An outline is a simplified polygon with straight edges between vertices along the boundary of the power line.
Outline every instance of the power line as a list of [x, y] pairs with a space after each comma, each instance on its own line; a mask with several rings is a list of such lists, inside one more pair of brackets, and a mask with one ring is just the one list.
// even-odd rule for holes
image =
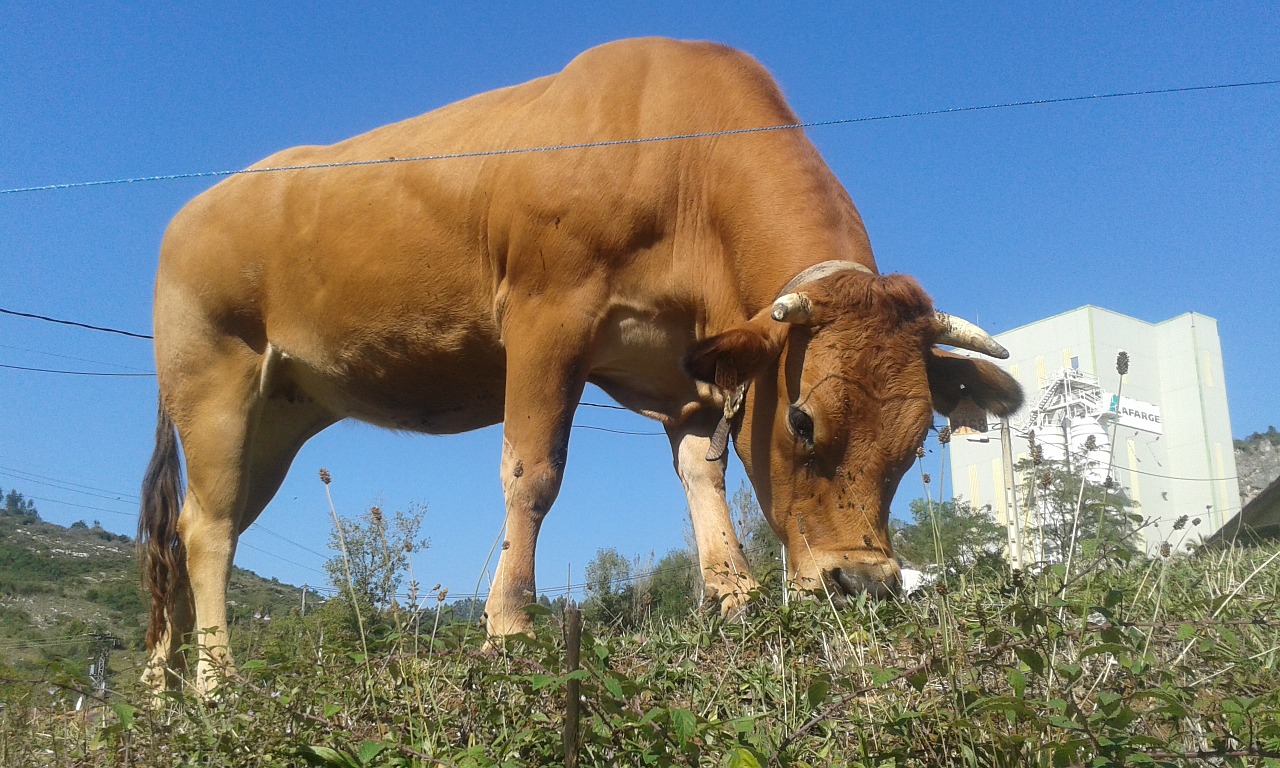
[[241, 538], [237, 540], [237, 546], [243, 546], [256, 551], [269, 557], [321, 575], [329, 576], [327, 573], [312, 566], [305, 565], [283, 557], [277, 554], [261, 548], [244, 541]]
[[86, 643], [92, 639], [94, 635], [82, 634], [59, 639], [51, 639], [20, 641], [0, 645], [0, 651], [33, 650], [44, 648]]
[[609, 433], [626, 435], [643, 436], [664, 436], [665, 432], [641, 431], [623, 430], [601, 427], [590, 425], [578, 425], [576, 424], [571, 427], [574, 429], [584, 429]]
[[1114, 470], [1121, 470], [1145, 476], [1163, 479], [1194, 482], [1213, 482], [1239, 480], [1238, 476], [1224, 477], [1213, 478], [1213, 477], [1206, 478], [1188, 477], [1167, 475], [1163, 475], [1125, 467], [1114, 463], [1109, 466]]
[[136, 503], [138, 497], [123, 498], [124, 494], [116, 495], [106, 495], [111, 492], [100, 493], [88, 490], [80, 490], [53, 482], [34, 479], [10, 472], [0, 470], [0, 476], [5, 476], [26, 482], [55, 488], [96, 498], [112, 501], [121, 501], [125, 503]]
[[56, 369], [48, 369], [4, 364], [0, 364], [0, 368], [28, 372], [89, 377], [121, 377], [126, 378], [155, 377], [154, 373], [97, 372]]
[[96, 331], [116, 334], [134, 338], [151, 340], [153, 336], [103, 326], [99, 326], [68, 320], [55, 318], [41, 315], [0, 308], [0, 313], [20, 317], [82, 328]]
[[[50, 369], [0, 364], [0, 369], [5, 369], [50, 374], [92, 377], [156, 377], [155, 372], [142, 372], [136, 373], [84, 371], [57, 369]], [[573, 425], [574, 429], [587, 429], [617, 434], [647, 436], [660, 436], [666, 433], [647, 431], [635, 431], [614, 429], [589, 425]], [[631, 411], [623, 406], [616, 405], [582, 402], [578, 406], [625, 411]], [[98, 330], [107, 330], [119, 333], [127, 332], [90, 326], [78, 323], [68, 323]], [[42, 319], [50, 319], [32, 315], [26, 316]], [[65, 322], [67, 321], [50, 320], [54, 322]], [[100, 363], [106, 365], [113, 365], [110, 363]]]
[[[0, 466], [0, 475], [6, 476], [26, 482], [58, 488], [62, 490], [79, 493], [109, 500], [123, 500], [118, 497], [124, 497], [134, 502], [140, 501], [140, 497], [129, 494], [119, 494], [115, 497], [101, 495], [92, 491], [110, 494], [115, 492], [109, 490], [78, 484], [4, 466]], [[72, 503], [59, 500], [33, 496], [25, 496], [34, 500], [66, 505], [86, 509], [108, 512], [123, 516], [137, 518], [138, 512], [128, 512]], [[324, 554], [299, 543], [256, 522], [251, 527], [266, 533], [314, 555], [327, 558]], [[310, 567], [281, 558], [277, 558], [306, 569]], [[246, 543], [249, 548], [268, 554], [266, 551]], [[79, 490], [69, 485], [91, 490]]]
[[151, 374], [151, 372], [136, 367], [91, 359], [59, 354], [46, 351], [0, 344], [0, 349], [4, 349], [41, 355], [58, 358], [107, 366], [115, 368], [119, 368], [142, 372]]
[[[57, 478], [47, 476], [7, 466], [0, 465], [0, 469], [8, 472], [26, 476], [16, 478], [25, 480], [29, 477], [49, 481], [60, 484], [63, 486], [71, 486], [129, 498], [135, 501], [140, 501], [139, 496], [88, 485], [81, 484]], [[66, 490], [71, 490], [71, 488], [63, 488]]]
[[257, 168], [178, 173], [0, 189], [0, 195], [81, 188], [143, 182], [222, 177], [253, 174], [459, 159], [468, 159], [532, 153], [601, 148], [672, 141], [688, 140], [845, 125], [930, 116], [1109, 99], [1276, 85], [1280, 80], [1225, 83], [1015, 101], [818, 121], [801, 122], [789, 124], [613, 140], [581, 142], [516, 148], [467, 151], [400, 158], [389, 158]]
[[129, 517], [137, 517], [137, 513], [126, 512], [88, 505], [79, 504], [45, 497], [31, 496], [27, 496], [24, 498], [45, 502], [59, 504], [66, 506], [109, 513]]
[[281, 534], [275, 532], [256, 522], [250, 526], [250, 529], [257, 529], [307, 552], [326, 559], [326, 560], [332, 556], [317, 551], [301, 544]]

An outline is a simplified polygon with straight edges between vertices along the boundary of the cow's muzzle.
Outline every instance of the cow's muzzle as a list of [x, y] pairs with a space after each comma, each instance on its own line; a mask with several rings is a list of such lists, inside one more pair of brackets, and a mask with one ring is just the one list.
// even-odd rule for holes
[[901, 577], [899, 569], [888, 565], [882, 566], [842, 567], [830, 570], [825, 574], [827, 583], [833, 585], [842, 596], [853, 597], [864, 593], [876, 599], [888, 599], [901, 595]]

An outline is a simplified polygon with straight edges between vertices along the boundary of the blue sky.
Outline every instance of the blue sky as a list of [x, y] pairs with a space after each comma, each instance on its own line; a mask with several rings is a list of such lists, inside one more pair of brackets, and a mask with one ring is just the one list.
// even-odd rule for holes
[[[16, 0], [0, 18], [0, 188], [238, 168], [289, 145], [329, 143], [482, 91], [552, 73], [588, 46], [638, 34], [714, 40], [746, 49], [771, 69], [803, 121], [822, 121], [1026, 100], [1280, 78], [1280, 7], [1273, 3], [898, 4], [661, 3], [343, 4], [184, 3], [163, 5]], [[1274, 323], [1280, 232], [1280, 85], [918, 117], [812, 129], [809, 134], [851, 194], [866, 221], [882, 270], [913, 273], [942, 307], [999, 332], [1087, 303], [1155, 322], [1193, 309], [1219, 320], [1234, 435], [1241, 436], [1279, 422], [1273, 391], [1280, 349]], [[343, 423], [303, 449], [283, 490], [243, 541], [236, 563], [291, 583], [319, 583], [330, 521], [317, 469], [329, 468], [338, 510], [352, 516], [374, 502], [392, 510], [425, 503], [432, 548], [416, 557], [415, 572], [427, 586], [442, 581], [456, 594], [474, 588], [502, 519], [498, 427], [455, 437], [406, 436]], [[0, 307], [147, 333], [157, 247], [168, 218], [213, 180], [182, 180], [0, 195]], [[34, 496], [43, 517], [61, 523], [97, 519], [110, 530], [132, 532], [140, 477], [153, 444], [155, 383], [146, 377], [76, 377], [0, 369], [0, 486]], [[543, 588], [576, 581], [599, 546], [656, 556], [684, 542], [685, 504], [663, 436], [575, 429], [564, 489], [542, 532], [538, 575]], [[0, 365], [126, 373], [153, 370], [148, 342], [0, 315]], [[576, 424], [636, 432], [658, 432], [656, 425], [632, 414], [583, 408]], [[898, 507], [923, 492], [915, 471], [899, 491]], [[937, 477], [942, 467], [935, 449], [923, 469]]]

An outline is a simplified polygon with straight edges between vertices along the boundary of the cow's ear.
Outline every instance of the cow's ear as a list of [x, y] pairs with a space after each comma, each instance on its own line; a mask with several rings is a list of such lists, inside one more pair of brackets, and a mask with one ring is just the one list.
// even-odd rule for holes
[[683, 363], [686, 370], [695, 379], [714, 384], [723, 389], [730, 390], [753, 379], [779, 357], [789, 325], [775, 321], [765, 311], [750, 321], [698, 342], [686, 353]]
[[1007, 416], [1017, 411], [1023, 404], [1023, 393], [1019, 384], [1009, 374], [990, 362], [932, 348], [926, 358], [928, 374], [934, 409], [945, 415], [951, 412], [963, 397], [968, 396], [981, 408], [997, 416]]

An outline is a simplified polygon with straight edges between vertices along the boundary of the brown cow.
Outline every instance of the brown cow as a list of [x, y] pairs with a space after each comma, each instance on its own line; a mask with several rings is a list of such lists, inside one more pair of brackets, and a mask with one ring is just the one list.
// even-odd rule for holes
[[[224, 592], [238, 537], [272, 499], [295, 453], [308, 438], [345, 417], [426, 433], [454, 433], [504, 422], [501, 476], [506, 498], [506, 541], [486, 608], [490, 635], [517, 634], [530, 626], [523, 608], [534, 596], [534, 551], [539, 528], [560, 487], [573, 412], [587, 381], [597, 384], [620, 403], [664, 424], [689, 502], [707, 596], [732, 611], [755, 585], [731, 526], [724, 490], [723, 441], [730, 430], [768, 520], [790, 552], [790, 579], [837, 593], [893, 594], [899, 579], [886, 529], [890, 499], [932, 422], [931, 409], [947, 412], [964, 396], [1001, 415], [1022, 402], [1017, 384], [991, 364], [937, 351], [943, 342], [1005, 357], [1004, 350], [972, 325], [935, 313], [929, 298], [909, 276], [877, 276], [864, 224], [847, 194], [800, 130], [332, 168], [332, 164], [487, 150], [511, 150], [792, 124], [797, 122], [770, 76], [750, 57], [720, 45], [647, 39], [606, 44], [578, 56], [561, 73], [474, 97], [333, 145], [287, 149], [253, 168], [326, 164], [331, 167], [236, 175], [197, 197], [175, 217], [164, 237], [155, 292], [154, 325], [160, 401], [156, 451], [147, 474], [139, 533], [152, 595], [149, 682], [161, 687], [182, 643], [200, 628], [196, 690], [208, 692], [228, 659]], [[175, 426], [189, 473], [183, 501]]]

